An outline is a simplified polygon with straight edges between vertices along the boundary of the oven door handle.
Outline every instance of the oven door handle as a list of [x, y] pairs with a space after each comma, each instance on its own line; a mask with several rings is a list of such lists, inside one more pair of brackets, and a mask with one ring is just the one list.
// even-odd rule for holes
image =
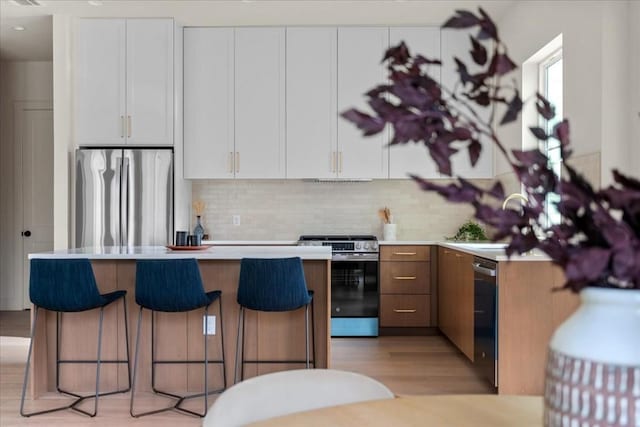
[[378, 262], [378, 258], [377, 254], [372, 254], [372, 256], [368, 257], [355, 256], [338, 254], [333, 254], [332, 259], [333, 263], [334, 262], [353, 261], [372, 262]]

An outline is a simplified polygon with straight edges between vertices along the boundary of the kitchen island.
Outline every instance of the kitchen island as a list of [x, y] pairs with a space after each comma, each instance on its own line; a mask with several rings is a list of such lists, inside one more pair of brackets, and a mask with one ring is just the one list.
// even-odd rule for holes
[[[86, 258], [91, 260], [97, 283], [101, 293], [126, 290], [130, 357], [132, 365], [139, 307], [135, 302], [135, 259], [156, 259], [197, 258], [206, 292], [221, 289], [227, 385], [231, 385], [233, 380], [239, 307], [236, 300], [241, 258], [275, 258], [298, 257], [302, 259], [308, 289], [314, 291], [314, 319], [316, 350], [316, 368], [329, 368], [330, 354], [329, 334], [331, 249], [326, 247], [266, 246], [214, 246], [204, 250], [173, 251], [163, 247], [109, 247], [72, 249], [30, 254], [28, 258]], [[246, 354], [247, 359], [304, 359], [304, 308], [293, 312], [276, 313], [246, 312]], [[203, 359], [203, 310], [195, 310], [187, 313], [156, 313], [156, 356], [161, 359]], [[56, 313], [44, 311], [39, 316], [37, 333], [34, 337], [31, 382], [33, 397], [56, 389], [55, 349]], [[94, 359], [97, 346], [98, 312], [64, 313], [61, 324], [62, 343], [61, 358]], [[190, 365], [165, 365], [158, 368], [157, 387], [179, 391], [200, 391], [204, 381], [202, 364]], [[121, 338], [125, 331], [122, 313], [122, 302], [118, 302], [105, 308], [103, 340], [103, 359], [123, 359], [126, 355], [126, 349]], [[61, 366], [60, 382], [69, 389], [89, 392], [95, 382], [95, 365], [74, 365]], [[137, 382], [140, 390], [149, 390], [151, 381], [150, 311], [144, 310]], [[127, 386], [127, 367], [104, 363], [101, 368], [101, 389], [107, 390]], [[283, 369], [301, 368], [301, 364], [247, 365], [245, 367], [245, 377]], [[220, 333], [208, 339], [210, 358], [219, 358], [221, 353]], [[208, 371], [210, 384], [220, 383], [221, 370], [213, 364]], [[213, 304], [209, 314], [217, 314], [217, 304]]]

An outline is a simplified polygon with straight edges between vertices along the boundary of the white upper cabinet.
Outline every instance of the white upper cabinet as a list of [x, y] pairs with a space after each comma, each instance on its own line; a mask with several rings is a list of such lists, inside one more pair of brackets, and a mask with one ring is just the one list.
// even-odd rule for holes
[[[480, 68], [473, 61], [469, 52], [471, 48], [471, 44], [468, 31], [442, 29], [441, 33], [442, 67], [442, 84], [449, 89], [453, 89], [458, 79], [457, 67], [453, 59], [454, 56], [460, 58], [467, 66], [468, 71], [472, 74], [479, 72]], [[472, 168], [467, 150], [461, 150], [452, 157], [452, 168], [454, 176], [460, 176], [466, 178], [493, 178], [493, 143], [489, 138], [480, 139], [482, 146], [482, 151], [479, 160], [475, 167]], [[481, 108], [474, 105], [474, 108], [483, 119], [488, 121], [491, 114], [490, 108]]]
[[285, 29], [281, 27], [235, 28], [235, 154], [234, 165], [236, 178], [285, 178]]
[[[409, 173], [431, 179], [440, 177], [435, 163], [431, 158], [424, 144], [411, 142], [406, 144], [393, 145], [389, 147], [389, 178], [408, 178]], [[390, 30], [390, 46], [395, 46], [404, 41], [412, 55], [419, 54], [430, 59], [440, 59], [440, 27], [393, 27]], [[430, 66], [429, 74], [435, 77], [440, 82], [440, 66]]]
[[174, 90], [173, 67], [173, 36], [174, 26], [172, 20], [164, 19], [127, 19], [127, 42], [126, 47], [127, 55], [127, 93], [128, 143], [143, 145], [173, 144], [173, 96]]
[[[389, 45], [389, 29], [385, 27], [338, 27], [338, 97], [338, 114], [353, 107], [370, 112], [364, 94], [373, 87], [386, 81], [386, 71], [381, 62], [384, 54]], [[388, 178], [388, 151], [386, 147], [388, 140], [388, 134], [386, 130], [374, 136], [364, 137], [359, 129], [346, 120], [339, 118], [337, 127], [338, 141], [338, 153], [337, 164], [338, 176], [346, 178]]]
[[93, 144], [101, 145], [122, 144], [126, 142], [125, 122], [126, 58], [125, 42], [126, 38], [126, 30], [125, 19], [81, 19], [78, 24], [78, 30], [76, 38], [75, 96], [75, 141], [78, 145]]
[[184, 29], [184, 178], [189, 179], [224, 178], [233, 178], [235, 150], [234, 145], [234, 28], [194, 27]]
[[119, 145], [124, 144], [147, 145], [173, 145], [173, 35], [174, 27], [172, 19], [80, 19], [76, 39], [75, 96], [75, 142], [79, 145]]
[[287, 178], [330, 178], [337, 176], [337, 140], [336, 69], [337, 29], [333, 27], [287, 27], [286, 89], [286, 136], [287, 158]]

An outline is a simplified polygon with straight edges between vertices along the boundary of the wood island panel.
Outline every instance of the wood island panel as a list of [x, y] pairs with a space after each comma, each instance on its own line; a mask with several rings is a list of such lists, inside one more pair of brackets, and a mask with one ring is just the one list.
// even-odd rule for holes
[[563, 270], [549, 262], [531, 261], [499, 262], [498, 328], [498, 389], [500, 394], [522, 394], [543, 395], [547, 347], [554, 330], [577, 309], [579, 302], [578, 295], [566, 290], [555, 290], [563, 285], [565, 280]]
[[[304, 308], [294, 312], [280, 313], [260, 313], [248, 311], [246, 319], [246, 358], [304, 359]], [[236, 301], [240, 264], [239, 260], [205, 260], [198, 260], [206, 291], [221, 290], [227, 386], [233, 383], [239, 307]], [[202, 308], [188, 313], [156, 313], [156, 333], [157, 357], [164, 359], [202, 359], [204, 347]], [[330, 260], [304, 260], [303, 265], [308, 288], [314, 291], [314, 323], [315, 328], [317, 367], [328, 368], [330, 359], [329, 328], [330, 286]], [[135, 260], [91, 260], [101, 294], [118, 289], [127, 290], [126, 300], [128, 313], [130, 360], [132, 371], [139, 307], [135, 302]], [[40, 309], [37, 334], [34, 340], [31, 380], [33, 397], [55, 390], [55, 313]], [[63, 314], [61, 330], [63, 336], [62, 355], [71, 358], [96, 359], [99, 311], [94, 310], [87, 312]], [[201, 390], [203, 383], [203, 366], [177, 364], [156, 367], [157, 388], [180, 392]], [[126, 350], [122, 337], [125, 332], [122, 314], [122, 303], [118, 302], [105, 308], [102, 346], [104, 359], [125, 358]], [[137, 391], [151, 390], [151, 312], [144, 309], [141, 330]], [[95, 381], [95, 365], [74, 365], [64, 366], [60, 373], [61, 385], [75, 391], [91, 391]], [[126, 387], [127, 366], [103, 364], [101, 370], [101, 391]], [[303, 364], [276, 364], [257, 367], [245, 366], [245, 378], [261, 373], [284, 369], [301, 368]], [[219, 325], [217, 321], [217, 334], [208, 338], [209, 359], [219, 359], [221, 355]], [[221, 383], [222, 369], [212, 364], [209, 369], [209, 383], [212, 388]], [[209, 314], [219, 318], [218, 302], [209, 307]]]

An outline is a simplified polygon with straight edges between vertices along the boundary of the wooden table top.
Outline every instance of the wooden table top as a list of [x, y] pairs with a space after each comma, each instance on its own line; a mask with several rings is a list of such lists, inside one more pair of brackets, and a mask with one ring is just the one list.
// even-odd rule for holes
[[272, 427], [303, 426], [418, 426], [511, 427], [515, 426], [522, 427], [534, 426], [538, 427], [542, 426], [543, 404], [542, 396], [474, 395], [429, 395], [427, 396], [409, 396], [330, 407], [287, 415], [251, 424], [253, 426]]

